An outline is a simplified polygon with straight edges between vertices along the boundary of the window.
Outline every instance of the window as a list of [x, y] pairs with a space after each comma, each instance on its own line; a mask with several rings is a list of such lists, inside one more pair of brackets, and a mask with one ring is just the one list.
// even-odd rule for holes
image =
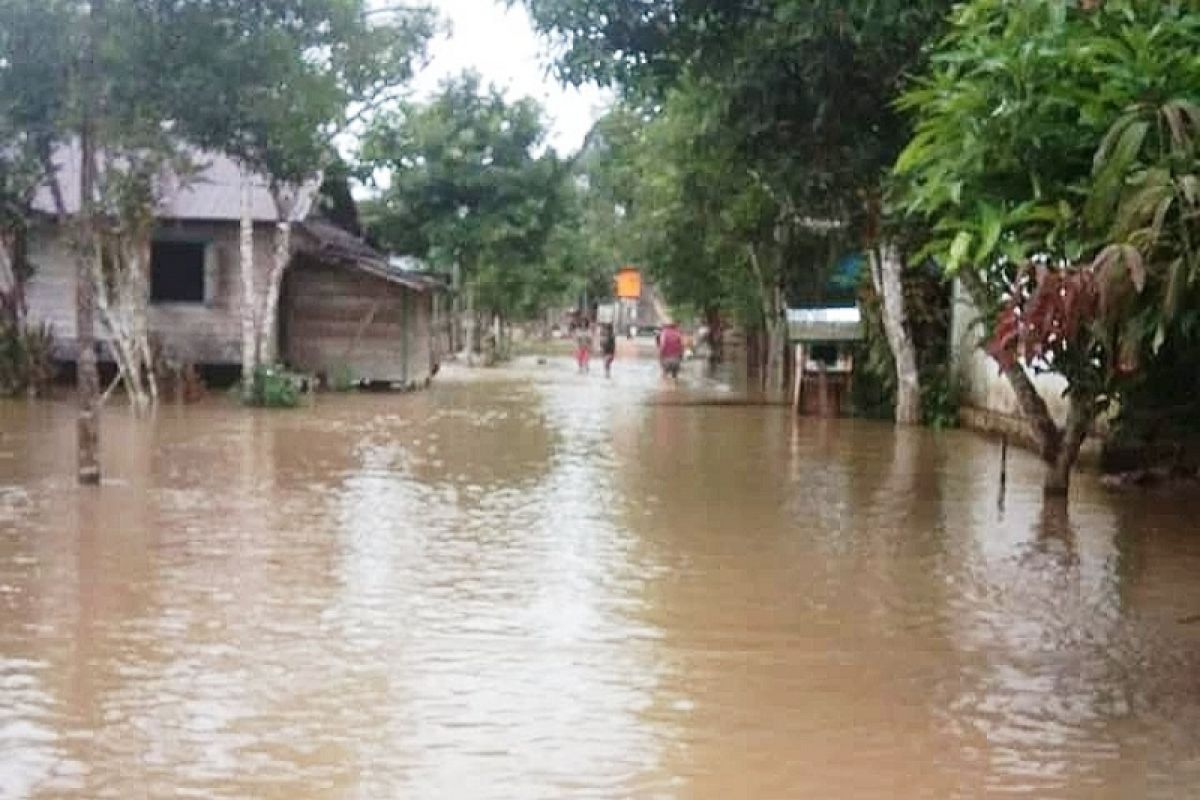
[[206, 299], [206, 244], [199, 242], [157, 241], [152, 243], [151, 260], [151, 303], [204, 303]]

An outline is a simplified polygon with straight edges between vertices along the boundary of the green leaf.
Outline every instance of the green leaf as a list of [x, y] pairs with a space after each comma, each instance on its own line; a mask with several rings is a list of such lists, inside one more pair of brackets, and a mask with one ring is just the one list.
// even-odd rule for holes
[[916, 135], [903, 150], [895, 163], [894, 172], [902, 175], [910, 172], [926, 157], [933, 139], [933, 131], [924, 131]]
[[1187, 273], [1185, 260], [1181, 257], [1175, 259], [1170, 265], [1167, 271], [1167, 285], [1163, 301], [1163, 312], [1165, 321], [1170, 322], [1176, 318], [1187, 281]]
[[957, 271], [967, 257], [973, 238], [972, 234], [967, 231], [960, 231], [955, 237], [952, 242], [949, 251], [949, 256], [946, 268], [948, 272], [952, 274]]
[[999, 209], [985, 202], [980, 208], [981, 218], [981, 239], [975, 255], [975, 263], [984, 264], [990, 261], [1003, 229], [1003, 219]]

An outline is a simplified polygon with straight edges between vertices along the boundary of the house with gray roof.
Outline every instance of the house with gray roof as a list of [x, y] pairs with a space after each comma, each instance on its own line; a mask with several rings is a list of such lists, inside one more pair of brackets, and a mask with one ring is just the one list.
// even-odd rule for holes
[[[436, 371], [439, 356], [435, 331], [444, 284], [429, 275], [397, 264], [356, 236], [319, 217], [316, 184], [302, 189], [292, 237], [292, 260], [285, 275], [278, 317], [278, 351], [286, 364], [303, 371], [365, 382], [408, 385], [423, 385]], [[239, 367], [241, 362], [240, 167], [223, 155], [195, 154], [198, 171], [185, 182], [165, 174], [151, 250], [148, 317], [152, 337], [170, 361], [202, 367]], [[51, 323], [64, 361], [72, 361], [77, 351], [75, 332], [75, 263], [68, 236], [58, 223], [59, 203], [47, 187], [35, 198], [40, 220], [30, 239], [30, 255], [35, 271], [26, 288], [29, 320]], [[264, 181], [252, 182], [251, 202], [256, 286], [264, 291], [272, 262], [277, 210]], [[63, 210], [69, 215], [79, 210], [78, 149], [63, 146], [55, 155]], [[101, 324], [95, 332], [102, 343], [106, 335]]]

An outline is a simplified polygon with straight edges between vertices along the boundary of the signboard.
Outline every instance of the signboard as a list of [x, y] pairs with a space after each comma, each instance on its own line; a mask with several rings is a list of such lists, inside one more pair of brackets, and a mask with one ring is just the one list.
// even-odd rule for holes
[[642, 293], [642, 280], [640, 271], [633, 267], [623, 267], [617, 273], [615, 282], [616, 286], [616, 296], [621, 299], [635, 300], [640, 298]]
[[615, 302], [597, 305], [597, 322], [604, 324], [614, 324], [616, 320], [616, 312], [617, 308]]

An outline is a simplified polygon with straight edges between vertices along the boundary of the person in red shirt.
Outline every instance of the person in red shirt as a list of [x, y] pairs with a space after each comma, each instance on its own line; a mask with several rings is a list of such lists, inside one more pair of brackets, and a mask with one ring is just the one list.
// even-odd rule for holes
[[585, 322], [576, 329], [576, 337], [575, 341], [576, 349], [575, 354], [579, 373], [583, 374], [590, 371], [590, 359], [592, 343], [591, 336], [591, 332]]
[[659, 356], [664, 375], [677, 380], [679, 374], [684, 352], [684, 344], [682, 335], [674, 322], [668, 322], [661, 332], [659, 338]]

